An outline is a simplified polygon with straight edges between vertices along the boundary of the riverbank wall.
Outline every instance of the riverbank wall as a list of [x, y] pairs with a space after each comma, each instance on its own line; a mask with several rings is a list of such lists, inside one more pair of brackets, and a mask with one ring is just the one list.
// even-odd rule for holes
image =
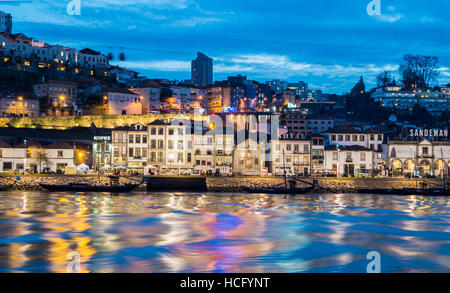
[[[414, 188], [422, 182], [426, 182], [429, 187], [438, 186], [442, 184], [442, 180], [430, 179], [423, 180], [407, 179], [378, 178], [356, 179], [317, 178], [319, 186], [324, 188], [318, 188], [311, 193], [330, 193], [331, 191], [335, 193], [355, 193], [359, 189]], [[99, 177], [95, 175], [79, 176], [51, 175], [33, 175], [19, 176], [0, 176], [0, 185], [6, 190], [41, 191], [40, 183], [51, 184], [66, 184], [71, 182], [97, 184], [107, 184], [110, 182], [108, 177]], [[281, 177], [210, 177], [206, 179], [208, 192], [217, 192], [238, 193], [245, 192], [245, 188], [262, 189], [269, 189], [279, 187], [284, 187], [284, 179]], [[120, 184], [141, 182], [142, 177], [124, 177], [120, 179]], [[301, 182], [296, 185], [299, 188], [311, 186]], [[146, 184], [142, 184], [137, 191], [146, 191]], [[305, 181], [312, 184], [312, 178]]]

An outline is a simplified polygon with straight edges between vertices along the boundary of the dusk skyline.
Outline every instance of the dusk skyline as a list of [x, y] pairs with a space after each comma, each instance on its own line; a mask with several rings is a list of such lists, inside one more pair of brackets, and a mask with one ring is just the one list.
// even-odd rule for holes
[[[93, 2], [82, 1], [81, 16], [68, 16], [65, 6], [71, 1], [32, 1], [28, 3], [0, 3], [0, 9], [12, 13], [14, 22], [13, 33], [21, 32], [49, 43], [80, 48], [89, 47], [105, 54], [111, 52], [116, 57], [111, 63], [133, 69], [150, 78], [190, 79], [190, 64], [199, 50], [214, 59], [214, 80], [223, 80], [229, 75], [243, 74], [255, 80], [283, 79], [292, 82], [303, 80], [309, 83], [311, 88], [339, 94], [349, 91], [362, 74], [369, 88], [375, 87], [375, 75], [384, 70], [391, 70], [398, 76], [398, 64], [406, 53], [439, 56], [441, 69], [438, 84], [450, 83], [450, 60], [447, 53], [450, 48], [450, 41], [447, 37], [449, 26], [449, 8], [441, 1], [436, 0], [419, 3], [403, 0], [382, 0], [382, 16], [369, 16], [365, 9], [370, 0], [295, 2], [285, 0], [277, 1], [275, 5], [267, 1], [242, 1], [230, 4], [223, 1], [176, 1], [162, 0], [146, 1], [142, 0], [132, 1], [101, 0]], [[128, 59], [124, 62], [118, 62], [118, 56], [123, 51]]]

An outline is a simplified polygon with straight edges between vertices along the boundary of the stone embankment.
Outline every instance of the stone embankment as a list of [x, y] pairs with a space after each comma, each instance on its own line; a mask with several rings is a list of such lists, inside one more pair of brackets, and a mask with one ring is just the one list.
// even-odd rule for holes
[[[318, 188], [312, 193], [353, 193], [360, 189], [411, 188], [416, 187], [416, 180], [406, 179], [345, 179], [328, 178], [324, 179], [318, 179], [320, 188]], [[31, 175], [25, 176], [17, 175], [17, 176], [0, 176], [0, 184], [4, 190], [9, 190], [38, 191], [42, 190], [39, 183], [52, 184], [65, 184], [73, 182], [97, 184], [109, 184], [109, 177], [99, 177], [95, 175], [81, 176], [65, 176], [57, 175], [49, 176]], [[284, 188], [284, 179], [281, 177], [211, 177], [207, 179], [208, 192], [245, 192], [245, 188], [261, 189]], [[123, 184], [140, 182], [143, 177], [123, 177], [119, 182]], [[429, 188], [442, 183], [438, 180], [426, 180]], [[303, 183], [298, 183], [297, 188], [307, 187], [310, 185]], [[146, 185], [142, 184], [138, 190], [146, 190]], [[306, 182], [313, 182], [309, 178]], [[418, 180], [419, 183], [424, 180]]]

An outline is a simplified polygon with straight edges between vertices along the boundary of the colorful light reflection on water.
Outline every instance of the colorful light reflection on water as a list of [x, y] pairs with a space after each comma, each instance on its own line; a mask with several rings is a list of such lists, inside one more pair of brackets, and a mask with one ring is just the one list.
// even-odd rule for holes
[[445, 197], [344, 195], [302, 196], [285, 197], [276, 195], [210, 194], [157, 194], [137, 193], [127, 196], [112, 196], [108, 194], [80, 194], [25, 192], [0, 193], [0, 272], [67, 272], [68, 254], [72, 251], [79, 252], [81, 259], [81, 272], [327, 272], [366, 272], [366, 254], [373, 250], [381, 252], [382, 272], [450, 272], [450, 198]]

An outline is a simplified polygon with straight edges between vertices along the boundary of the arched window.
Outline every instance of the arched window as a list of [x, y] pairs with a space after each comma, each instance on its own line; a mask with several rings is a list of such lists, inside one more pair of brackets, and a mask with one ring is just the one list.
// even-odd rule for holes
[[396, 149], [394, 148], [392, 148], [390, 156], [391, 158], [395, 158], [396, 156]]

